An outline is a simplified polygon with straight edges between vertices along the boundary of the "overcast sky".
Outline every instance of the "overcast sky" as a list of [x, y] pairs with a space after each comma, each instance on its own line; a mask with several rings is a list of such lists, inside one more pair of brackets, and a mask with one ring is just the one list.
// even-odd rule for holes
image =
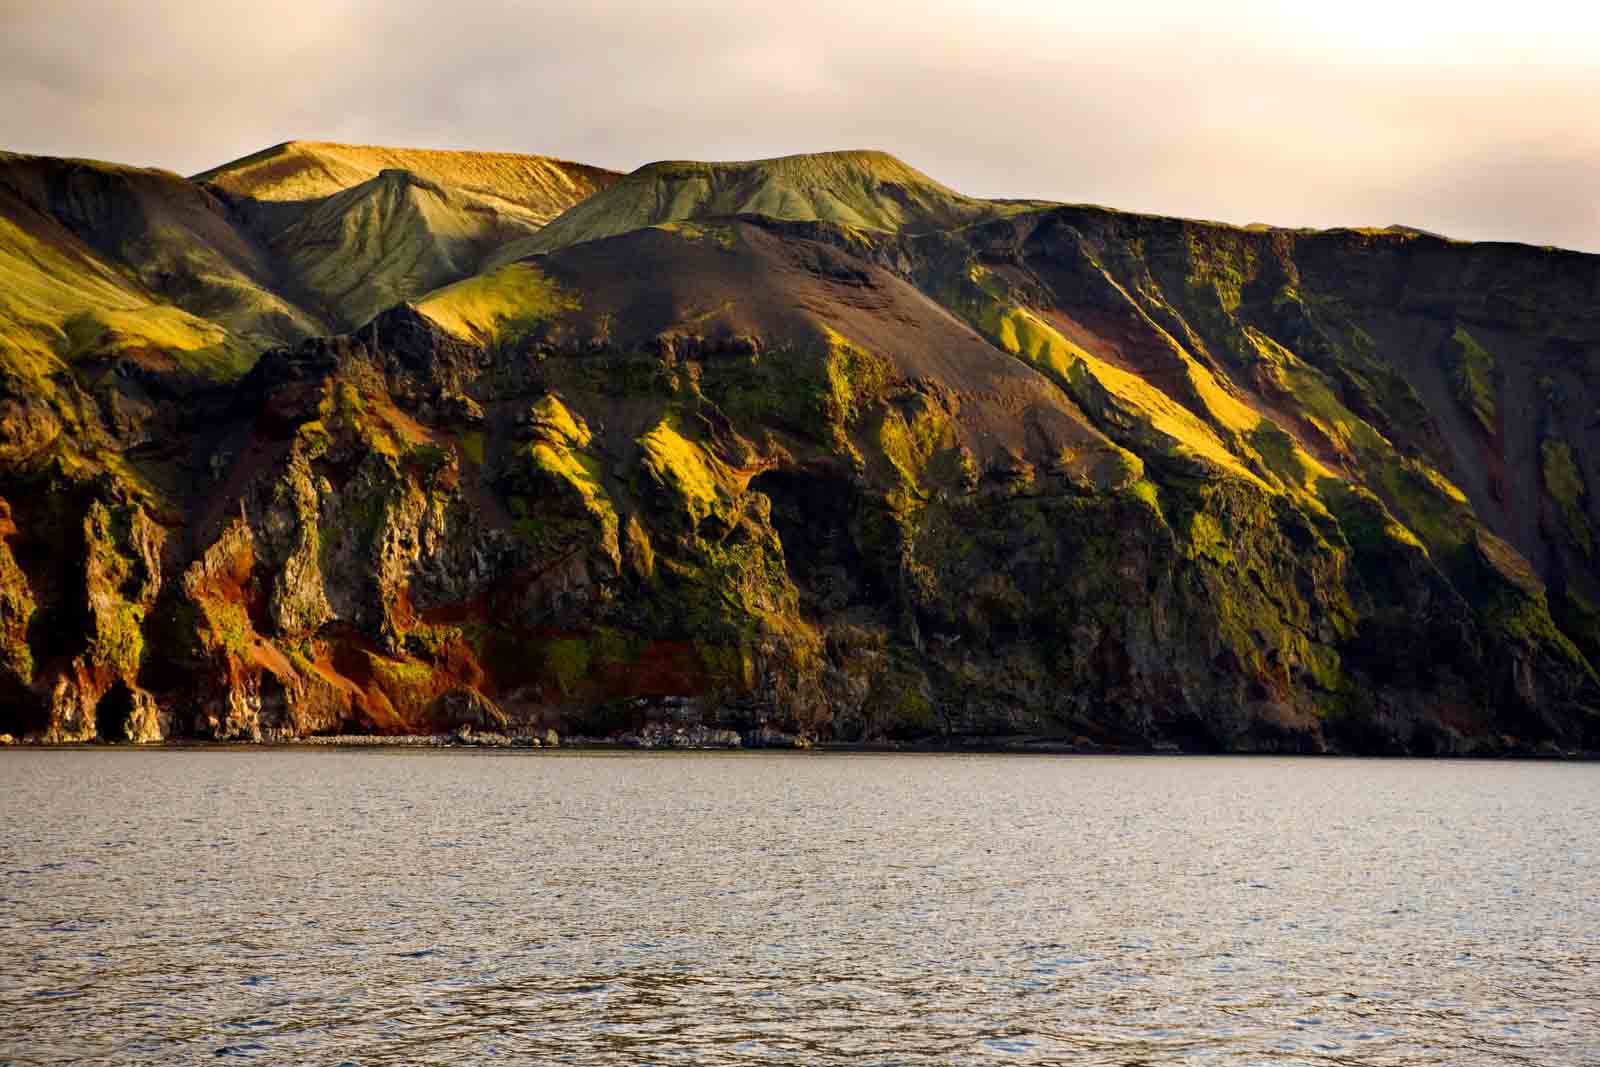
[[[957, 189], [977, 195], [1036, 197], [1246, 223], [1329, 226], [1405, 223], [1465, 238], [1518, 240], [1600, 250], [1600, 6], [1580, 3], [1371, 2], [1160, 4], [1139, 0], [970, 2], [855, 0], [557, 4], [508, 0], [0, 0], [0, 146], [19, 151], [104, 158], [191, 173], [288, 138], [507, 150], [556, 155], [626, 170], [659, 158], [737, 159], [833, 148], [882, 147]], [[1227, 7], [1227, 14], [1194, 14], [1202, 6]]]

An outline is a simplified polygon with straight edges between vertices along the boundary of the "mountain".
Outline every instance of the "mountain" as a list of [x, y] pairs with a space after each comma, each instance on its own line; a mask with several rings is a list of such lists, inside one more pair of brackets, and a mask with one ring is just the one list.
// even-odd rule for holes
[[58, 357], [142, 349], [158, 360], [215, 365], [238, 374], [261, 348], [318, 333], [321, 326], [272, 291], [270, 269], [257, 247], [233, 228], [222, 204], [203, 190], [169, 173], [89, 162], [0, 154], [0, 341], [9, 350], [52, 365]]
[[1025, 209], [1029, 202], [980, 200], [959, 194], [886, 153], [875, 151], [842, 151], [733, 163], [662, 162], [646, 165], [573, 208], [536, 235], [509, 245], [494, 258], [499, 264], [576, 243], [619, 234], [647, 226], [743, 214], [798, 221], [824, 221], [865, 231], [918, 232], [957, 227], [974, 221]]
[[618, 176], [602, 169], [543, 157], [497, 153], [415, 150], [305, 142], [289, 142], [197, 175], [194, 181], [228, 201], [249, 233], [266, 246], [279, 269], [282, 287], [338, 329], [355, 329], [384, 309], [476, 272], [489, 252], [535, 233], [549, 221], [608, 185]]
[[[0, 429], [0, 730], [51, 739], [258, 738], [479, 729], [694, 739], [889, 741], [1266, 751], [1525, 753], [1600, 749], [1600, 573], [1595, 566], [1600, 257], [1513, 245], [1459, 243], [1409, 229], [1319, 231], [1229, 227], [1087, 207], [968, 199], [882, 153], [833, 153], [740, 164], [653, 164], [622, 178], [571, 168], [591, 184], [554, 218], [533, 218], [546, 165], [296, 143], [199, 176], [117, 179], [152, 189], [210, 279], [286, 302], [275, 334], [230, 304], [213, 314], [123, 235], [138, 195], [97, 216], [2, 183], [8, 278]], [[175, 337], [64, 329], [81, 306], [183, 323]], [[234, 361], [210, 370], [194, 354], [208, 336]]]

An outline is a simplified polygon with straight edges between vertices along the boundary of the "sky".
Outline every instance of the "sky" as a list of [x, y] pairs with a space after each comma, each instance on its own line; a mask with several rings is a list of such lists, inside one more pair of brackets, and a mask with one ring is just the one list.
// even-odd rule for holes
[[533, 152], [627, 170], [657, 159], [742, 159], [839, 148], [881, 148], [970, 195], [1031, 197], [1241, 223], [1310, 226], [1407, 224], [1465, 239], [1514, 240], [1600, 252], [1600, 5], [1526, 0], [1516, 4], [1351, 0], [1312, 3], [1013, 0], [1003, 3], [878, 0], [823, 0], [557, 4], [511, 0], [0, 0], [0, 148], [158, 166], [188, 174], [288, 139]]

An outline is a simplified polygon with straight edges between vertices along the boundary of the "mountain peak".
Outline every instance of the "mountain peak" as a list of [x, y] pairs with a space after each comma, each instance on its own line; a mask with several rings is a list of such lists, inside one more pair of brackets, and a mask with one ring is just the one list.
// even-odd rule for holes
[[957, 226], [1025, 207], [966, 196], [940, 183], [887, 152], [870, 148], [789, 155], [745, 161], [662, 160], [644, 165], [550, 223], [536, 235], [503, 249], [495, 258], [498, 263], [649, 226], [700, 218], [752, 214], [790, 221], [823, 221], [878, 232], [916, 232]]
[[192, 179], [234, 196], [259, 201], [301, 201], [323, 199], [376, 177], [385, 170], [404, 170], [428, 181], [493, 196], [547, 218], [619, 177], [614, 171], [539, 155], [462, 150], [401, 148], [291, 139], [195, 175]]

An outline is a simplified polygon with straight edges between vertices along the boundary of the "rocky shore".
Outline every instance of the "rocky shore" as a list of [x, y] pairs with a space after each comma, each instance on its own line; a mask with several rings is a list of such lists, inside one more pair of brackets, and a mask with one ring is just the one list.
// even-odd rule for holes
[[[683, 751], [782, 751], [831, 753], [984, 754], [1116, 756], [1198, 756], [1230, 754], [1179, 748], [1175, 745], [1135, 746], [1101, 745], [1081, 736], [1073, 739], [1045, 737], [980, 737], [948, 739], [942, 742], [916, 741], [850, 742], [821, 741], [769, 729], [741, 733], [698, 726], [686, 728], [657, 727], [602, 737], [575, 735], [561, 738], [553, 730], [542, 733], [463, 730], [419, 735], [336, 734], [286, 738], [273, 742], [243, 743], [253, 747], [461, 749], [562, 749], [570, 752], [646, 750]], [[1600, 761], [1600, 750], [1570, 749], [1550, 744], [1442, 754], [1434, 758]], [[162, 742], [108, 746], [154, 749], [239, 747], [241, 743], [200, 739], [178, 739]], [[107, 744], [61, 743], [0, 733], [0, 747], [72, 748], [103, 747]], [[1298, 753], [1327, 758], [1362, 757], [1362, 753]], [[1234, 755], [1281, 755], [1273, 753], [1230, 753]]]

